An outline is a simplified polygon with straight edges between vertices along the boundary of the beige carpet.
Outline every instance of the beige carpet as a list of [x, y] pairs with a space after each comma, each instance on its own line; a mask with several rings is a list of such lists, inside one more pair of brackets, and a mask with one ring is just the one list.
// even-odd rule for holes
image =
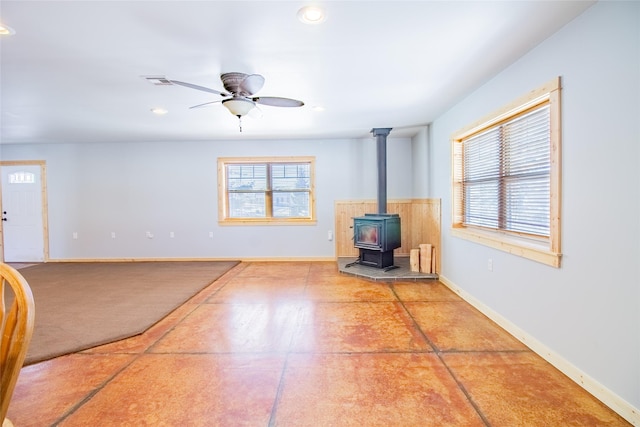
[[53, 263], [41, 264], [19, 269], [32, 289], [36, 306], [35, 327], [25, 364], [30, 364], [115, 341], [142, 333], [236, 265], [237, 261], [195, 261], [190, 262]]

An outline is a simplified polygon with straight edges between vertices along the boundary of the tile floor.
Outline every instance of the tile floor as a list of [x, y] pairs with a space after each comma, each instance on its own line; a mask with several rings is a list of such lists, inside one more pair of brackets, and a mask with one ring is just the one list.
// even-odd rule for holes
[[142, 335], [23, 368], [8, 414], [16, 426], [453, 426], [621, 426], [629, 424], [435, 280], [379, 282], [341, 274], [333, 262], [242, 263]]
[[407, 281], [429, 279], [438, 279], [438, 275], [434, 273], [415, 272], [411, 271], [410, 264], [410, 258], [406, 256], [395, 256], [392, 268], [385, 268], [381, 269], [359, 264], [359, 257], [339, 257], [337, 261], [339, 271], [346, 274], [368, 279], [374, 281], [395, 281], [402, 280]]

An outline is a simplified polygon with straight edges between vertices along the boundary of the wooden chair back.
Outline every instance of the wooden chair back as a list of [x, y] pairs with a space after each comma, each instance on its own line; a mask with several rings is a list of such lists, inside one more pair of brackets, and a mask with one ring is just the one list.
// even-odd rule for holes
[[[4, 422], [12, 395], [30, 343], [34, 327], [35, 305], [31, 290], [27, 282], [21, 274], [12, 267], [4, 263], [0, 263], [0, 310], [1, 316], [0, 357], [0, 425]], [[8, 298], [6, 292], [10, 289], [14, 297]], [[12, 299], [9, 309], [7, 308], [5, 302]]]

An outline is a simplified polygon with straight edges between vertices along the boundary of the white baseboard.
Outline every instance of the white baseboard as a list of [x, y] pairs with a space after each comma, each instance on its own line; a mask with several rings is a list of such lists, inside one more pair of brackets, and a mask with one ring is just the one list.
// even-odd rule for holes
[[336, 261], [336, 257], [257, 257], [253, 258], [239, 257], [225, 257], [203, 258], [186, 258], [174, 257], [160, 258], [156, 257], [152, 258], [136, 257], [138, 258], [83, 258], [49, 259], [45, 261], [50, 263], [59, 262], [119, 262], [141, 262], [160, 261], [164, 262], [173, 261], [231, 261], [254, 262], [321, 262]]
[[446, 286], [505, 330], [559, 370], [634, 426], [640, 426], [640, 410], [580, 370], [565, 359], [544, 345], [536, 339], [468, 293], [463, 290], [446, 277], [440, 274], [439, 279]]

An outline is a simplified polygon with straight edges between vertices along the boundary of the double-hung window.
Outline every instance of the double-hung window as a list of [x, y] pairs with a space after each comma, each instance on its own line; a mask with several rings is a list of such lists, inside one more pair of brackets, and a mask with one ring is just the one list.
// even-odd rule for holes
[[560, 80], [557, 78], [491, 116], [455, 134], [452, 139], [453, 175], [453, 235], [461, 237], [558, 267], [560, 260]]
[[220, 222], [230, 224], [246, 223], [251, 224], [277, 223], [286, 224], [307, 223], [315, 221], [314, 210], [314, 157], [271, 157], [267, 158], [218, 158], [219, 198], [219, 208]]

